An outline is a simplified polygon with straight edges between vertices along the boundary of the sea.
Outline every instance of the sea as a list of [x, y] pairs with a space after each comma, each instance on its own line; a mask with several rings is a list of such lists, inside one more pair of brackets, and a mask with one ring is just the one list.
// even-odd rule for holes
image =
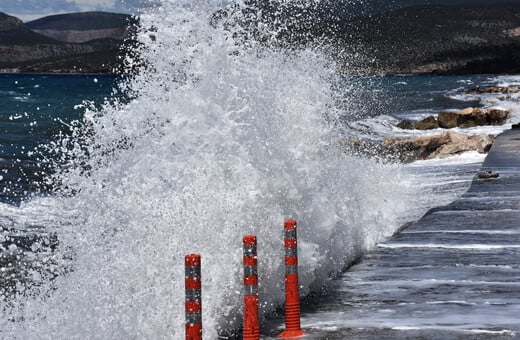
[[470, 134], [498, 134], [520, 120], [519, 96], [494, 94], [470, 95], [464, 91], [476, 86], [520, 84], [520, 75], [407, 76], [347, 76], [338, 73], [332, 60], [315, 50], [288, 51], [252, 44], [242, 46], [231, 39], [229, 27], [219, 28], [204, 19], [216, 9], [210, 3], [165, 2], [142, 15], [143, 24], [155, 27], [153, 34], [143, 29], [139, 37], [145, 48], [140, 52], [146, 64], [135, 76], [91, 75], [0, 74], [0, 339], [180, 339], [184, 337], [184, 255], [196, 252], [202, 255], [204, 338], [211, 339], [232, 337], [242, 325], [242, 236], [254, 233], [258, 238], [259, 286], [261, 317], [272, 318], [284, 301], [283, 220], [291, 217], [298, 220], [300, 291], [304, 296], [325, 290], [331, 280], [378, 243], [390, 237], [403, 226], [420, 218], [428, 209], [451, 202], [466, 190], [486, 155], [473, 151], [442, 159], [420, 160], [405, 164], [345, 149], [345, 140], [362, 139], [380, 143], [386, 136], [419, 136], [440, 133], [440, 129], [424, 131], [399, 129], [396, 123], [405, 118], [415, 120], [446, 110], [476, 106], [513, 109], [505, 125], [455, 129]]
[[118, 95], [115, 91], [119, 77], [110, 75], [54, 75], [32, 74], [0, 74], [0, 96], [1, 100], [0, 115], [1, 132], [0, 157], [2, 170], [0, 184], [0, 202], [17, 205], [36, 194], [40, 195], [48, 191], [44, 189], [44, 179], [51, 169], [47, 167], [43, 155], [50, 156], [49, 150], [44, 151], [42, 147], [53, 141], [57, 141], [70, 134], [70, 123], [82, 119], [86, 106], [99, 106]]

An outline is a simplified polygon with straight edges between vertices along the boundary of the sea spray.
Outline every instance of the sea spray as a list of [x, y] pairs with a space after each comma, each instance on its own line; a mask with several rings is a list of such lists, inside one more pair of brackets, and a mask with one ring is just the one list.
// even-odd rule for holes
[[249, 232], [258, 235], [260, 296], [262, 313], [270, 312], [283, 301], [283, 219], [298, 219], [302, 294], [318, 287], [357, 256], [394, 231], [413, 200], [407, 179], [401, 177], [400, 168], [346, 155], [340, 147], [339, 111], [335, 106], [338, 86], [333, 63], [321, 54], [308, 49], [289, 51], [269, 44], [234, 38], [234, 32], [229, 25], [214, 25], [210, 19], [225, 4], [209, 1], [163, 1], [142, 17], [143, 30], [139, 34], [144, 65], [140, 73], [123, 86], [133, 98], [129, 103], [106, 104], [101, 110], [88, 110], [71, 137], [63, 139], [55, 145], [63, 155], [60, 174], [52, 181], [61, 185], [54, 196], [27, 201], [16, 212], [20, 214], [31, 214], [30, 223], [44, 225], [49, 233], [56, 233], [60, 243], [55, 254], [64, 269], [54, 280], [42, 283], [37, 295], [25, 294], [9, 302], [16, 307], [2, 306], [1, 336], [17, 338], [68, 339], [91, 338], [130, 339], [178, 339], [183, 337], [184, 309], [184, 254], [202, 253], [204, 335], [209, 339], [216, 338], [218, 333], [241, 327], [241, 237]]

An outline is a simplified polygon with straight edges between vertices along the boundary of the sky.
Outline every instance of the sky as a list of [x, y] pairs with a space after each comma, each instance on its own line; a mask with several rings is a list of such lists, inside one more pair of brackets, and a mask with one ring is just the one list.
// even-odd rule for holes
[[0, 11], [17, 17], [25, 21], [31, 20], [48, 15], [55, 14], [97, 10], [113, 12], [138, 14], [140, 8], [147, 6], [149, 0], [0, 0]]
[[[25, 21], [31, 20], [48, 15], [73, 12], [98, 10], [121, 13], [126, 13], [139, 14], [139, 10], [147, 6], [152, 1], [161, 1], [159, 0], [0, 0], [0, 12], [4, 12], [18, 17]], [[399, 7], [403, 7], [412, 5], [429, 4], [459, 5], [468, 4], [520, 3], [520, 0], [323, 0], [330, 3], [346, 3], [358, 10], [362, 8], [370, 12], [378, 9], [383, 10]], [[350, 9], [346, 10], [351, 13], [358, 11]]]

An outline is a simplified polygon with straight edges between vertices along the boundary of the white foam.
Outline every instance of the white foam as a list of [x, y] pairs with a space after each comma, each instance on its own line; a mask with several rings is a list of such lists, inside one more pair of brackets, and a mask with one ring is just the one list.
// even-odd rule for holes
[[495, 330], [475, 329], [468, 329], [470, 330], [465, 330], [463, 331], [468, 333], [475, 334], [481, 334], [498, 335], [502, 335], [515, 336], [519, 333], [514, 331], [505, 329], [503, 330]]
[[406, 230], [401, 233], [404, 234], [421, 234], [425, 233], [436, 234], [477, 234], [500, 235], [520, 235], [520, 230], [481, 230], [477, 229], [471, 230], [453, 230], [437, 229], [435, 230], [418, 230], [410, 231]]
[[455, 165], [477, 163], [481, 163], [485, 159], [486, 155], [475, 151], [469, 151], [459, 154], [460, 155], [455, 155], [441, 159], [437, 159], [419, 160], [414, 162], [409, 165], [413, 167], [418, 166], [432, 166]]
[[376, 246], [383, 248], [399, 249], [400, 248], [428, 248], [451, 249], [476, 250], [485, 250], [508, 249], [515, 249], [520, 248], [520, 245], [510, 244], [453, 244], [447, 244], [425, 243], [421, 244], [421, 243], [414, 244], [406, 243], [383, 243]]
[[[55, 259], [70, 272], [42, 285], [40, 295], [19, 297], [11, 310], [1, 306], [0, 328], [7, 337], [31, 338], [35, 334], [44, 338], [144, 338], [153, 339], [180, 338], [184, 333], [184, 254], [202, 253], [204, 335], [215, 339], [220, 329], [237, 328], [241, 325], [242, 283], [242, 236], [251, 232], [258, 236], [261, 313], [270, 312], [284, 301], [284, 282], [282, 225], [285, 217], [299, 220], [300, 278], [302, 295], [322, 285], [329, 276], [339, 271], [357, 256], [390, 235], [401, 225], [403, 217], [425, 213], [427, 206], [410, 209], [419, 193], [414, 178], [403, 177], [401, 167], [348, 156], [338, 147], [343, 136], [337, 129], [339, 110], [335, 109], [337, 80], [333, 63], [321, 54], [309, 50], [289, 52], [234, 40], [232, 28], [211, 25], [209, 18], [222, 4], [212, 1], [164, 0], [140, 18], [144, 28], [154, 27], [154, 39], [144, 30], [139, 33], [146, 68], [122, 87], [134, 99], [127, 103], [105, 104], [101, 110], [87, 109], [84, 125], [74, 127], [73, 135], [56, 143], [53, 148], [63, 153], [63, 170], [55, 176], [63, 190], [48, 198], [36, 198], [19, 208], [0, 206], [0, 214], [11, 218], [19, 229], [38, 224], [57, 234], [60, 242]], [[421, 199], [429, 198], [429, 191], [420, 190]], [[31, 217], [17, 219], [16, 215]]]
[[498, 82], [498, 86], [504, 86], [502, 87], [511, 86], [520, 85], [520, 76], [516, 75], [506, 75], [502, 76], [499, 76], [495, 78], [495, 81]]
[[[195, 252], [202, 253], [204, 335], [214, 339], [219, 330], [241, 326], [241, 237], [254, 232], [258, 237], [261, 313], [269, 312], [282, 303], [284, 282], [282, 224], [285, 217], [299, 220], [300, 280], [303, 294], [316, 288], [360, 254], [392, 234], [404, 221], [419, 218], [430, 206], [450, 201], [457, 192], [435, 197], [431, 191], [439, 180], [407, 166], [387, 165], [346, 155], [337, 147], [344, 136], [338, 131], [337, 82], [334, 64], [322, 54], [310, 50], [291, 52], [260, 46], [249, 40], [246, 47], [233, 39], [233, 28], [212, 27], [208, 19], [223, 3], [209, 1], [165, 0], [141, 17], [144, 28], [155, 28], [153, 33], [143, 30], [139, 33], [146, 69], [121, 87], [135, 97], [130, 103], [106, 104], [102, 110], [86, 110], [86, 126], [77, 126], [72, 137], [56, 143], [55, 148], [65, 152], [63, 171], [56, 176], [65, 190], [52, 197], [35, 199], [18, 207], [0, 205], [1, 215], [18, 229], [41, 226], [57, 234], [61, 244], [56, 257], [70, 272], [43, 286], [43, 294], [18, 300], [14, 309], [7, 309], [9, 318], [0, 316], [0, 329], [8, 336], [27, 338], [37, 334], [43, 338], [181, 338], [184, 332], [184, 254]], [[483, 157], [471, 154], [443, 161], [453, 165], [480, 161]], [[379, 117], [378, 137], [393, 131], [387, 117]], [[356, 97], [355, 86], [340, 84], [350, 88], [350, 96]], [[125, 61], [130, 65], [136, 62], [130, 58]], [[421, 163], [427, 168], [435, 163]], [[450, 183], [464, 183], [456, 178]]]

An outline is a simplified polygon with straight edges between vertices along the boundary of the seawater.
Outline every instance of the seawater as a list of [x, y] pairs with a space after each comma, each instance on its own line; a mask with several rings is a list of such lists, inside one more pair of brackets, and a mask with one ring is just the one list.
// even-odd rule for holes
[[0, 164], [1, 168], [0, 191], [0, 202], [16, 204], [36, 193], [42, 193], [44, 178], [50, 169], [37, 159], [42, 156], [41, 146], [70, 133], [70, 122], [81, 119], [86, 105], [100, 105], [118, 94], [113, 92], [119, 78], [114, 76], [100, 75], [76, 75], [0, 74]]
[[[204, 335], [210, 340], [241, 327], [242, 250], [241, 237], [252, 232], [258, 236], [261, 313], [267, 316], [284, 301], [282, 224], [285, 218], [298, 219], [301, 294], [320, 290], [333, 277], [364, 252], [396, 231], [403, 223], [420, 217], [428, 208], [445, 203], [464, 190], [483, 156], [471, 154], [465, 158], [403, 166], [347, 154], [340, 143], [351, 135], [379, 138], [395, 130], [392, 124], [401, 115], [424, 115], [411, 107], [433, 110], [445, 105], [462, 106], [479, 98], [459, 98], [465, 85], [482, 82], [481, 77], [399, 77], [345, 78], [337, 74], [334, 63], [321, 53], [310, 49], [291, 52], [246, 40], [238, 42], [229, 26], [212, 25], [208, 19], [222, 4], [208, 2], [165, 1], [142, 16], [143, 29], [138, 37], [144, 46], [141, 54], [146, 64], [139, 74], [126, 81], [97, 77], [10, 76], [1, 79], [3, 88], [13, 101], [4, 121], [23, 122], [19, 140], [6, 143], [11, 149], [5, 157], [23, 157], [47, 168], [31, 181], [46, 183], [43, 190], [37, 185], [12, 196], [8, 193], [16, 188], [14, 174], [5, 185], [7, 189], [0, 213], [5, 233], [31, 234], [33, 241], [25, 245], [5, 244], [2, 250], [3, 291], [0, 304], [0, 337], [25, 339], [126, 338], [181, 339], [184, 335], [184, 254], [202, 253]], [[19, 82], [27, 77], [35, 90], [17, 89]], [[62, 85], [69, 80], [72, 88], [85, 92], [76, 96]], [[41, 105], [32, 105], [36, 93], [41, 93]], [[45, 133], [33, 133], [47, 124], [52, 127]], [[30, 155], [23, 146], [36, 149]], [[118, 91], [110, 96], [117, 82]]]

